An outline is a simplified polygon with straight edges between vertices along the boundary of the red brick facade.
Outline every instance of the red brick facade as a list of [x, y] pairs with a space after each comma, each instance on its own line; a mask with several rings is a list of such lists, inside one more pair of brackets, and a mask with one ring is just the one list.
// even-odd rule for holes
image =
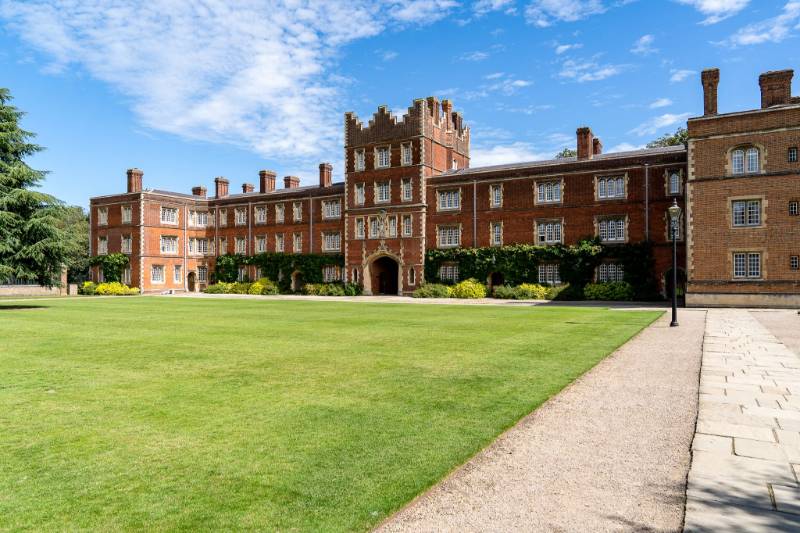
[[[765, 74], [761, 80], [767, 109], [717, 116], [716, 95], [719, 71], [703, 72], [704, 116], [689, 120], [690, 146], [682, 146], [603, 154], [601, 141], [585, 126], [575, 132], [578, 157], [480, 168], [469, 167], [470, 130], [448, 100], [418, 99], [400, 119], [381, 106], [366, 125], [350, 112], [345, 115], [345, 183], [331, 183], [331, 165], [320, 164], [319, 186], [298, 187], [299, 179], [287, 175], [282, 189], [275, 189], [276, 175], [270, 171], [260, 171], [258, 185], [242, 184], [242, 193], [230, 194], [226, 178], [215, 179], [215, 195], [207, 199], [205, 187], [194, 187], [192, 195], [142, 189], [142, 171], [129, 170], [128, 193], [91, 199], [92, 254], [97, 254], [101, 239], [105, 237], [109, 252], [120, 251], [124, 236], [130, 236], [131, 283], [146, 292], [201, 289], [207, 281], [217, 255], [236, 252], [251, 255], [264, 251], [345, 254], [343, 280], [362, 284], [366, 294], [409, 294], [424, 281], [424, 258], [426, 249], [456, 246], [497, 246], [518, 243], [573, 243], [590, 236], [605, 236], [610, 245], [650, 240], [654, 244], [655, 274], [665, 291], [664, 279], [672, 264], [666, 211], [675, 199], [688, 216], [688, 228], [681, 220], [679, 264], [688, 266], [688, 302], [696, 302], [691, 293], [744, 292], [798, 295], [798, 272], [790, 268], [789, 255], [797, 253], [799, 218], [788, 215], [788, 203], [800, 193], [796, 165], [787, 160], [789, 149], [800, 144], [800, 104], [786, 92], [787, 72]], [[732, 197], [762, 197], [762, 226], [732, 229], [728, 211]], [[765, 256], [760, 279], [733, 280], [731, 264], [733, 249], [760, 249]], [[731, 152], [740, 145], [759, 148], [759, 174], [732, 177]], [[207, 213], [208, 223], [199, 228], [192, 212]], [[131, 222], [122, 223], [122, 207], [130, 207]], [[101, 224], [101, 209], [107, 210], [107, 224]], [[162, 251], [162, 236], [168, 238], [166, 250]], [[200, 248], [193, 239], [207, 239]]]

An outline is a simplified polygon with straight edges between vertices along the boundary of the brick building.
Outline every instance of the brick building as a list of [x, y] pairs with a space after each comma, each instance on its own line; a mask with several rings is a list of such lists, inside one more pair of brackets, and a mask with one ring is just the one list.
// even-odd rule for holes
[[[790, 94], [791, 71], [762, 75], [763, 110], [716, 115], [717, 70], [704, 72], [705, 116], [689, 120], [690, 142], [681, 146], [603, 154], [601, 140], [586, 126], [576, 130], [577, 157], [477, 168], [469, 167], [470, 130], [448, 100], [417, 99], [401, 119], [382, 106], [365, 125], [352, 113], [345, 114], [345, 182], [331, 183], [331, 165], [320, 164], [319, 185], [300, 187], [298, 177], [287, 176], [278, 190], [274, 172], [260, 171], [258, 188], [245, 182], [240, 193], [230, 195], [228, 179], [216, 177], [214, 196], [208, 197], [204, 187], [195, 187], [190, 195], [142, 188], [142, 171], [129, 169], [127, 193], [91, 199], [92, 255], [121, 251], [132, 258], [125, 280], [147, 292], [200, 289], [209, 281], [217, 256], [229, 253], [252, 255], [267, 251], [344, 255], [344, 270], [333, 264], [324, 268], [325, 279], [361, 283], [366, 294], [409, 294], [424, 281], [424, 252], [432, 248], [498, 246], [516, 243], [571, 244], [595, 235], [608, 245], [649, 241], [653, 244], [655, 277], [665, 293], [672, 259], [666, 210], [675, 199], [688, 215], [688, 226], [681, 220], [679, 264], [687, 266], [689, 304], [737, 303], [719, 294], [751, 294], [749, 303], [759, 303], [757, 295], [768, 294], [768, 303], [796, 301], [800, 292], [796, 267], [799, 219], [789, 214], [799, 192], [796, 167], [800, 106]], [[733, 227], [725, 209], [740, 212], [739, 196], [746, 202], [761, 199], [761, 226]], [[762, 253], [759, 274], [740, 279], [741, 254]], [[734, 173], [731, 157], [739, 164], [739, 147], [746, 165], [752, 156], [751, 146], [760, 149], [758, 172]], [[595, 273], [599, 282], [622, 279], [622, 265], [603, 263]], [[559, 283], [557, 265], [540, 265], [539, 278], [542, 283]], [[441, 278], [458, 280], [458, 264], [442, 265]], [[258, 275], [253, 266], [241, 268], [240, 276], [252, 278]], [[485, 280], [491, 284], [503, 283], [501, 272]], [[302, 282], [287, 272], [295, 289]]]

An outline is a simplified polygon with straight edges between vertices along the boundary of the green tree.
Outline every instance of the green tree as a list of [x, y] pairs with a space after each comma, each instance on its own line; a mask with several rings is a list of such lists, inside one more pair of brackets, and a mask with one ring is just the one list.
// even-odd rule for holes
[[63, 209], [59, 223], [59, 228], [64, 232], [67, 249], [67, 255], [65, 263], [68, 270], [68, 282], [73, 283], [80, 283], [88, 279], [88, 273], [90, 264], [89, 249], [89, 222], [88, 215], [81, 206], [70, 206]]
[[11, 96], [8, 89], [0, 88], [0, 283], [12, 279], [31, 281], [47, 286], [58, 285], [67, 253], [64, 232], [58, 227], [63, 209], [61, 202], [54, 197], [32, 189], [40, 185], [45, 176], [45, 172], [32, 169], [24, 162], [25, 158], [41, 150], [40, 146], [29, 142], [35, 135], [22, 129], [18, 124], [24, 113], [10, 105]]
[[646, 148], [655, 148], [680, 145], [685, 144], [688, 140], [688, 133], [687, 129], [683, 127], [679, 127], [674, 134], [666, 134], [648, 143]]
[[578, 152], [574, 149], [568, 148], [564, 148], [562, 151], [555, 155], [556, 160], [557, 159], [562, 159], [572, 157], [576, 157]]

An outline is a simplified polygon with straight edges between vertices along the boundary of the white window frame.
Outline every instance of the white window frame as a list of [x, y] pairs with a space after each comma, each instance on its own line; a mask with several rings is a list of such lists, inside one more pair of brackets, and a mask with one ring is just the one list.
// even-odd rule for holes
[[413, 219], [412, 215], [402, 215], [401, 223], [402, 229], [401, 227], [403, 237], [409, 237], [413, 236]]
[[563, 220], [542, 220], [536, 222], [536, 244], [541, 245], [550, 245], [564, 242], [563, 241]]
[[746, 174], [755, 174], [760, 172], [760, 150], [755, 147], [749, 147], [746, 151], [745, 157], [746, 169]]
[[446, 281], [454, 283], [458, 282], [459, 278], [459, 265], [456, 263], [444, 263], [440, 265], [439, 272], [439, 279], [442, 281]]
[[198, 282], [204, 283], [208, 281], [208, 270], [207, 266], [198, 266], [197, 274]]
[[161, 206], [160, 211], [160, 220], [161, 224], [176, 225], [178, 224], [179, 215], [178, 214], [178, 208]]
[[370, 239], [380, 238], [380, 222], [378, 217], [371, 216], [368, 220], [368, 234]]
[[130, 224], [132, 221], [132, 206], [122, 206], [121, 211], [121, 218], [122, 224]]
[[604, 176], [600, 177], [597, 177], [597, 200], [615, 200], [627, 198], [627, 186], [625, 176]]
[[129, 235], [122, 235], [121, 238], [120, 248], [122, 253], [127, 254], [132, 254], [132, 236], [128, 234]]
[[401, 166], [408, 166], [412, 165], [412, 143], [408, 142], [409, 143], [401, 143]]
[[788, 207], [788, 214], [791, 216], [797, 216], [800, 212], [800, 202], [795, 200], [789, 202]]
[[411, 178], [404, 178], [401, 182], [401, 199], [405, 202], [412, 201], [413, 197], [413, 193], [412, 182]]
[[101, 207], [97, 209], [98, 217], [98, 226], [108, 226], [108, 207]]
[[731, 201], [732, 227], [760, 227], [762, 224], [762, 203], [760, 199], [739, 199]]
[[378, 204], [381, 203], [389, 203], [391, 200], [391, 182], [387, 180], [388, 181], [376, 182], [374, 185], [374, 203]]
[[297, 201], [292, 203], [292, 211], [293, 209], [292, 218], [293, 222], [302, 222], [303, 218], [303, 208], [302, 210], [303, 205], [301, 201]]
[[489, 188], [489, 196], [490, 208], [498, 208], [502, 207], [503, 203], [503, 184], [492, 184]]
[[323, 282], [328, 283], [334, 282], [341, 281], [341, 268], [337, 265], [325, 265], [322, 270]]
[[733, 175], [743, 175], [745, 168], [745, 153], [744, 149], [739, 148], [734, 150], [731, 155], [731, 167]]
[[182, 283], [183, 279], [182, 274], [182, 265], [178, 264], [174, 264], [176, 265], [173, 265], [173, 282], [176, 283]]
[[680, 195], [682, 192], [682, 183], [681, 174], [678, 170], [673, 170], [668, 173], [668, 195]]
[[132, 271], [130, 264], [123, 269], [121, 277], [121, 280], [124, 285], [126, 285], [130, 286], [131, 283]]
[[457, 211], [461, 209], [461, 188], [455, 189], [437, 190], [437, 211]]
[[626, 219], [623, 215], [618, 217], [608, 217], [599, 219], [597, 223], [598, 231], [598, 236], [602, 242], [615, 243], [622, 242], [626, 242], [627, 232], [626, 223]]
[[557, 204], [562, 202], [562, 180], [547, 180], [547, 181], [536, 182], [536, 204]]
[[375, 148], [375, 168], [377, 169], [390, 168], [391, 164], [391, 145], [387, 146], [380, 146]]
[[358, 172], [363, 171], [367, 168], [366, 167], [365, 149], [361, 148], [354, 150], [354, 170]]
[[267, 206], [263, 205], [261, 206], [256, 206], [255, 211], [255, 220], [256, 224], [266, 224], [268, 215], [267, 212]]
[[108, 255], [108, 240], [107, 236], [99, 236], [98, 239], [98, 246], [97, 244], [98, 255]]
[[600, 283], [607, 283], [624, 281], [624, 268], [622, 264], [611, 262], [602, 262], [597, 268], [596, 277], [596, 281]]
[[537, 271], [538, 283], [544, 285], [561, 285], [559, 266], [558, 263], [540, 263], [537, 267]]
[[337, 231], [331, 232], [323, 232], [322, 236], [323, 246], [323, 251], [330, 252], [337, 252], [341, 250], [341, 233]]
[[323, 200], [322, 204], [323, 206], [323, 219], [337, 219], [341, 218], [341, 202], [337, 199], [332, 200]]
[[365, 203], [365, 196], [366, 198], [365, 189], [365, 184], [362, 182], [355, 184], [354, 189], [354, 204], [358, 206], [363, 206]]
[[732, 253], [733, 273], [733, 279], [761, 279], [763, 275], [762, 255], [761, 252], [745, 251], [738, 251]]
[[461, 243], [461, 225], [441, 225], [437, 227], [437, 248], [452, 248], [459, 247]]
[[275, 251], [278, 253], [283, 253], [285, 250], [285, 237], [283, 233], [280, 233], [275, 235]]
[[218, 212], [219, 226], [222, 227], [226, 227], [228, 222], [227, 217], [227, 209], [219, 209]]
[[267, 239], [266, 235], [256, 236], [256, 253], [263, 253], [267, 252]]
[[292, 239], [292, 252], [296, 254], [302, 253], [303, 241], [303, 234], [300, 232], [294, 232]]
[[285, 222], [285, 206], [283, 203], [275, 204], [275, 219], [276, 223], [281, 223], [281, 224]]
[[247, 225], [247, 208], [243, 207], [235, 208], [235, 226], [242, 226]]
[[165, 265], [151, 265], [151, 283], [156, 284], [165, 284]]
[[503, 242], [503, 222], [490, 222], [490, 242], [491, 246], [502, 246]]
[[177, 255], [179, 252], [179, 240], [178, 236], [168, 235], [161, 235], [160, 238], [160, 247], [159, 247], [161, 255]]
[[364, 217], [357, 217], [355, 220], [355, 239], [361, 240], [366, 238], [366, 222]]
[[234, 246], [234, 252], [238, 254], [247, 255], [247, 239], [243, 237], [235, 237]]

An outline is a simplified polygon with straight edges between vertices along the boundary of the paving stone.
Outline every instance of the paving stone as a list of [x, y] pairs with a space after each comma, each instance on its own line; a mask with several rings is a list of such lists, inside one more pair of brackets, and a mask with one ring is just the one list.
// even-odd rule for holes
[[800, 488], [796, 487], [790, 487], [778, 485], [772, 485], [772, 488], [775, 500], [776, 507], [778, 511], [800, 515]]
[[795, 533], [800, 530], [800, 517], [795, 515], [766, 510], [762, 508], [730, 505], [722, 502], [689, 498], [687, 502], [684, 529], [684, 533], [708, 533], [724, 531], [747, 532], [755, 532], [768, 531], [778, 533], [790, 532]]
[[693, 455], [693, 459], [690, 473], [702, 477], [709, 477], [713, 479], [773, 483], [788, 485], [797, 484], [793, 469], [787, 460], [779, 461], [773, 461], [712, 452], [695, 451]]
[[713, 435], [696, 434], [692, 444], [692, 449], [695, 451], [702, 451], [733, 454], [733, 438]]
[[[698, 420], [721, 422], [726, 422], [732, 424], [755, 427], [779, 428], [776, 419], [767, 417], [749, 415], [739, 410], [739, 406], [732, 406], [737, 408], [737, 410], [709, 408], [701, 411], [698, 416]], [[730, 406], [730, 404], [720, 404]]]
[[789, 462], [781, 445], [777, 443], [772, 443], [747, 439], [736, 438], [734, 441], [734, 451], [735, 455], [779, 462]]

